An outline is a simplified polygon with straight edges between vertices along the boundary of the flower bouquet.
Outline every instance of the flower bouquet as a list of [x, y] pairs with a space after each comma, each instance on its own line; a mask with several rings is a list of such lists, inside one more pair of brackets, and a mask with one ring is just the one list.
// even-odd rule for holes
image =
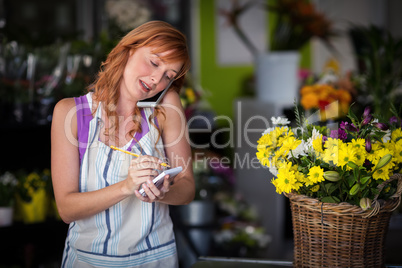
[[[339, 129], [329, 129], [325, 126], [320, 127], [305, 123], [294, 129], [287, 126], [290, 122], [285, 118], [273, 118], [273, 123], [275, 127], [267, 129], [259, 140], [257, 156], [263, 166], [267, 166], [276, 177], [272, 182], [275, 186], [278, 193], [288, 193], [293, 192], [316, 198], [323, 202], [337, 203], [346, 202], [355, 205], [360, 205], [364, 209], [370, 209], [370, 202], [378, 193], [380, 198], [387, 199], [397, 191], [396, 182], [390, 182], [380, 194], [378, 188], [384, 181], [388, 181], [393, 173], [399, 173], [402, 166], [402, 131], [398, 117], [392, 117], [389, 123], [381, 123], [370, 114], [370, 108], [366, 108], [363, 115], [360, 119], [349, 110], [348, 117], [351, 122], [341, 122]], [[303, 120], [296, 111], [298, 123]]]
[[295, 244], [294, 255], [294, 266], [370, 267], [378, 267], [384, 264], [384, 250], [385, 236], [392, 210], [398, 207], [402, 190], [402, 176], [399, 174], [402, 166], [402, 141], [401, 120], [396, 116], [391, 118], [389, 122], [381, 122], [371, 114], [370, 108], [366, 108], [362, 116], [358, 117], [349, 109], [347, 122], [341, 122], [338, 128], [320, 127], [312, 125], [295, 110], [297, 127], [291, 128], [286, 118], [273, 118], [274, 127], [268, 128], [258, 141], [257, 157], [263, 166], [266, 166], [275, 177], [272, 181], [278, 194], [284, 193], [290, 199], [291, 205]]

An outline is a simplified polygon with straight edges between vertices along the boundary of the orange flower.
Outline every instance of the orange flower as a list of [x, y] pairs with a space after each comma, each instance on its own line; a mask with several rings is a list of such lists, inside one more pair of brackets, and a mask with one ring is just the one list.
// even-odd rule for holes
[[312, 86], [304, 86], [300, 91], [301, 95], [304, 95], [310, 93], [314, 93], [315, 91], [314, 87]]
[[319, 99], [317, 95], [313, 93], [309, 93], [304, 95], [303, 95], [301, 99], [301, 105], [302, 105], [304, 109], [308, 110], [313, 108], [317, 108], [318, 106]]
[[350, 103], [352, 99], [352, 97], [349, 91], [342, 89], [340, 89], [338, 90], [337, 91], [338, 98], [341, 102]]
[[345, 115], [348, 111], [350, 103], [352, 99], [350, 92], [344, 89], [338, 89], [333, 86], [329, 84], [315, 84], [313, 85], [307, 85], [301, 88], [300, 92], [301, 96], [300, 102], [305, 110], [315, 109], [319, 109], [321, 112], [321, 119], [325, 121], [327, 117], [332, 118]]

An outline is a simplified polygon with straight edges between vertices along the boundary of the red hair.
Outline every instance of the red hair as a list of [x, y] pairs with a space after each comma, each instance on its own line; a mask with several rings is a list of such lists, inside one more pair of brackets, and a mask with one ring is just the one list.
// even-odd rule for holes
[[[117, 137], [118, 124], [118, 120], [113, 120], [113, 118], [117, 118], [116, 109], [117, 102], [120, 95], [120, 84], [122, 80], [124, 70], [130, 55], [130, 51], [146, 46], [154, 47], [152, 53], [160, 53], [168, 51], [174, 51], [162, 59], [167, 62], [183, 62], [182, 68], [177, 75], [169, 90], [174, 90], [179, 93], [184, 81], [185, 76], [189, 69], [191, 64], [185, 35], [168, 23], [161, 21], [150, 21], [134, 29], [124, 36], [108, 55], [105, 61], [101, 64], [101, 68], [94, 82], [87, 89], [93, 93], [93, 99], [103, 103], [108, 117], [113, 122], [110, 127]], [[140, 120], [135, 120], [140, 114], [139, 108], [135, 107], [133, 120], [135, 123], [135, 128], [129, 132], [133, 133], [141, 129]], [[155, 109], [154, 117], [161, 111], [159, 109]]]

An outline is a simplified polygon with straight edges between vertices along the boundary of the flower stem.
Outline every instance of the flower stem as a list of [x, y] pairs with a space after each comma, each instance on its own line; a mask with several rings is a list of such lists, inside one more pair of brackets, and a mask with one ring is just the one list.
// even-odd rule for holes
[[253, 45], [249, 39], [244, 33], [241, 29], [237, 24], [234, 24], [233, 26], [236, 33], [237, 33], [241, 40], [244, 44], [250, 51], [252, 54], [254, 58], [256, 58], [258, 54], [258, 52], [257, 48]]

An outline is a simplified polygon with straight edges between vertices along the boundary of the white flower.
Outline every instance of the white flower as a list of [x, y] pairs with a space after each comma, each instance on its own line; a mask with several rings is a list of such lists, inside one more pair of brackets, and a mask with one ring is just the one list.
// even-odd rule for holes
[[267, 134], [274, 130], [274, 128], [270, 127], [266, 129], [262, 134], [263, 135]]
[[315, 128], [313, 128], [311, 138], [314, 140], [321, 137], [323, 135]]
[[311, 137], [309, 137], [307, 141], [304, 145], [306, 153], [307, 152], [312, 152], [314, 151], [313, 146], [313, 141], [317, 139], [322, 137], [322, 134], [315, 128], [313, 128]]
[[285, 118], [280, 117], [274, 118], [276, 117], [271, 117], [271, 120], [274, 125], [286, 125], [290, 124], [290, 122], [287, 118], [283, 117]]
[[337, 75], [331, 72], [332, 73], [328, 73], [321, 77], [321, 80], [320, 78], [318, 82], [317, 80], [317, 84], [331, 84], [336, 83], [339, 79]]
[[214, 239], [217, 243], [221, 243], [225, 242], [230, 241], [233, 239], [234, 235], [233, 231], [227, 229], [218, 232], [214, 235]]
[[276, 177], [277, 177], [278, 173], [278, 168], [277, 170], [276, 166], [271, 163], [270, 162], [269, 170], [271, 173], [272, 174]]
[[[386, 133], [385, 134], [382, 138], [382, 142], [385, 143], [391, 140], [391, 131], [390, 129], [389, 129], [385, 131], [381, 131]], [[374, 118], [372, 122], [373, 123], [377, 123], [380, 121], [376, 118]], [[374, 130], [370, 133], [374, 134], [375, 132]]]
[[296, 149], [292, 150], [292, 152], [289, 152], [287, 157], [290, 158], [293, 156], [293, 157], [297, 159], [300, 156], [305, 156], [307, 155], [306, 150], [306, 143], [303, 139]]
[[389, 129], [385, 131], [382, 131], [386, 133], [382, 138], [383, 143], [386, 143], [391, 140], [391, 130]]
[[142, 24], [150, 20], [151, 16], [151, 12], [146, 5], [144, 1], [134, 0], [107, 0], [105, 4], [105, 8], [106, 12], [110, 18], [115, 20], [119, 27], [124, 31], [133, 29]]
[[17, 180], [15, 176], [11, 173], [10, 172], [6, 172], [1, 176], [0, 177], [0, 183], [3, 185], [7, 186], [11, 186], [13, 187], [17, 185]]

